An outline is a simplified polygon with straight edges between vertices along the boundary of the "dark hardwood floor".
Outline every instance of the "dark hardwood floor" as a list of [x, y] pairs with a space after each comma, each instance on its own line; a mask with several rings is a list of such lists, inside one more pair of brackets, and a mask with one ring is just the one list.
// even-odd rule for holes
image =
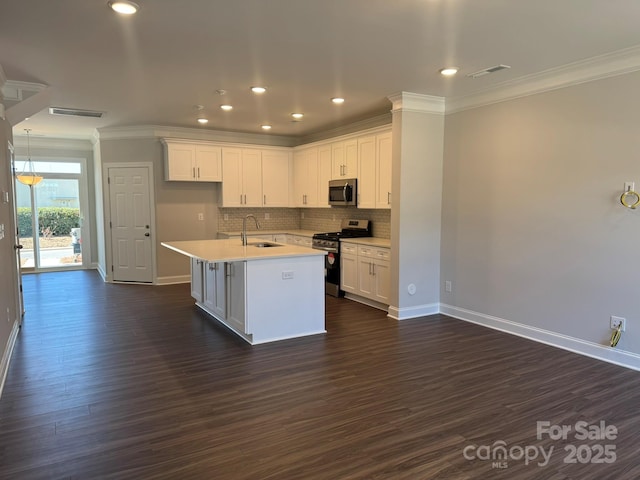
[[[94, 271], [76, 271], [24, 276], [27, 313], [14, 352], [0, 405], [0, 478], [5, 479], [281, 479], [640, 479], [640, 375], [633, 371], [439, 315], [397, 323], [380, 311], [346, 300], [327, 297], [327, 334], [251, 347], [216, 324], [193, 305], [188, 286], [105, 285]], [[615, 440], [578, 440], [573, 428], [578, 421], [597, 426], [601, 420], [619, 429]], [[536, 439], [537, 421], [573, 427], [566, 440]], [[500, 445], [507, 445], [506, 465], [477, 458]], [[598, 445], [614, 445], [614, 463], [580, 463], [605, 458]], [[527, 465], [519, 448], [540, 454]], [[554, 449], [546, 466], [538, 449]], [[574, 447], [577, 463], [565, 463]]]

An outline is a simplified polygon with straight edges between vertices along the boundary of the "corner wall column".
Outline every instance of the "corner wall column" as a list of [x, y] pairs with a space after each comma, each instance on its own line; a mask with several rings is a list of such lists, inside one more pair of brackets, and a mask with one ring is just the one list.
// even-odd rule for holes
[[392, 114], [393, 156], [391, 222], [391, 292], [388, 316], [400, 320], [438, 313], [440, 294], [440, 253], [444, 129], [444, 98], [403, 92], [389, 97], [393, 105]]

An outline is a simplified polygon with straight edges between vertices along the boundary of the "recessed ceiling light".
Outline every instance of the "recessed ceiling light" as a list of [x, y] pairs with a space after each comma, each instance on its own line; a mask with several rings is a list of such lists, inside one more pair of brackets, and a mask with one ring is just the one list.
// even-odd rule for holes
[[229, 111], [233, 109], [233, 107], [232, 105], [224, 104], [225, 105], [220, 105], [220, 108], [225, 111]]
[[300, 113], [292, 113], [291, 116], [295, 119], [299, 119], [303, 118], [304, 114]]
[[208, 123], [208, 119], [201, 117], [197, 119], [198, 123], [202, 124], [206, 124]]
[[114, 0], [108, 2], [108, 6], [113, 10], [118, 13], [126, 15], [130, 15], [134, 14], [139, 10], [139, 6], [135, 3], [131, 1], [127, 0]]
[[335, 104], [340, 104], [344, 103], [345, 99], [340, 97], [335, 97], [330, 100]]
[[265, 124], [260, 127], [264, 130], [269, 130], [273, 127], [271, 125]]
[[443, 68], [439, 70], [439, 73], [444, 76], [451, 76], [455, 75], [458, 71], [458, 68], [454, 67], [446, 67], [448, 68]]
[[265, 92], [266, 92], [266, 88], [264, 87], [253, 86], [255, 87], [251, 87], [252, 92], [256, 93], [257, 94], [261, 94]]

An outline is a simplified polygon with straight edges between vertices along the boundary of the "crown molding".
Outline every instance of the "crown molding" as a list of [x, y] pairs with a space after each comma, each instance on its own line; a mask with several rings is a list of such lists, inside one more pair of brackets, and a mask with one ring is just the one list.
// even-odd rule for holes
[[456, 97], [447, 97], [446, 102], [446, 110], [447, 114], [518, 98], [606, 78], [634, 72], [640, 70], [640, 46], [635, 46], [608, 54], [598, 56], [543, 71], [498, 84], [490, 88], [471, 95]]
[[194, 129], [182, 127], [174, 127], [150, 125], [142, 125], [140, 126], [108, 127], [97, 129], [97, 136], [96, 141], [113, 140], [139, 139], [144, 138], [178, 138], [190, 140], [198, 140], [250, 144], [278, 146], [292, 146], [296, 144], [296, 138], [287, 136], [268, 135], [226, 131]]
[[401, 111], [406, 112], [428, 113], [435, 114], [445, 114], [445, 98], [437, 96], [419, 94], [407, 92], [401, 92], [387, 97], [393, 103], [392, 111], [393, 113]]
[[[92, 151], [93, 147], [91, 141], [86, 139], [56, 138], [48, 137], [39, 137], [31, 135], [29, 138], [29, 145], [32, 150], [43, 149], [78, 151]], [[25, 134], [17, 135], [14, 133], [13, 137], [14, 141], [14, 146], [18, 148], [27, 148], [27, 138]]]
[[344, 126], [307, 135], [298, 138], [296, 146], [305, 145], [325, 140], [359, 133], [365, 130], [369, 130], [381, 127], [387, 127], [391, 125], [392, 119], [392, 115], [388, 112], [383, 114], [357, 121]]

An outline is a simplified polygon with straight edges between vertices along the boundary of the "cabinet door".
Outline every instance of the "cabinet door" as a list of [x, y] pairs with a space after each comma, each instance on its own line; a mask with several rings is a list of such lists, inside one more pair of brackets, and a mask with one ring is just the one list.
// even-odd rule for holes
[[358, 208], [375, 208], [376, 194], [376, 136], [368, 136], [358, 139], [358, 153], [359, 159], [357, 192], [358, 190]]
[[207, 182], [218, 182], [222, 181], [221, 147], [205, 145], [195, 145], [195, 151], [196, 177], [198, 181]]
[[392, 135], [389, 131], [388, 133], [382, 134], [376, 136], [376, 203], [376, 208], [391, 208], [391, 196], [392, 160]]
[[195, 181], [195, 147], [192, 145], [176, 143], [166, 143], [165, 179], [173, 181]]
[[357, 280], [358, 282], [358, 288], [357, 293], [368, 298], [372, 298], [374, 289], [373, 278], [373, 268], [372, 259], [364, 257], [358, 256], [357, 264], [358, 274]]
[[331, 145], [332, 151], [332, 179], [336, 179], [345, 178], [343, 173], [345, 165], [345, 153], [344, 142], [336, 142]]
[[245, 274], [246, 262], [230, 262], [226, 264], [227, 284], [226, 282], [227, 292], [226, 300], [227, 306], [227, 313], [226, 322], [233, 328], [241, 332], [249, 334], [246, 323]]
[[242, 150], [237, 148], [222, 148], [222, 172], [223, 176], [222, 191], [222, 207], [238, 207], [243, 205], [242, 176]]
[[317, 169], [317, 207], [329, 207], [328, 198], [328, 186], [329, 182], [332, 178], [332, 156], [331, 145], [325, 145], [318, 148]]
[[352, 139], [344, 142], [344, 162], [345, 166], [343, 170], [344, 172], [344, 177], [349, 178], [356, 178], [358, 171], [358, 144], [357, 139]]
[[210, 263], [206, 262], [204, 269], [204, 305], [212, 311], [217, 316], [222, 319], [226, 319], [226, 279], [224, 269], [225, 265], [223, 262], [215, 263]]
[[308, 150], [306, 157], [307, 171], [306, 191], [305, 192], [305, 207], [314, 207], [318, 206], [318, 148], [313, 148]]
[[242, 149], [242, 185], [244, 206], [250, 206], [257, 207], [262, 206], [263, 199], [262, 194], [262, 153], [260, 150], [248, 149]]
[[341, 266], [341, 289], [346, 292], [357, 293], [358, 288], [357, 284], [358, 276], [357, 256], [348, 254], [341, 254], [340, 258]]
[[268, 151], [266, 150], [262, 152], [262, 182], [263, 206], [274, 207], [289, 207], [290, 174], [290, 155], [288, 151]]
[[377, 301], [389, 305], [390, 281], [390, 266], [388, 261], [378, 260], [377, 259], [373, 261], [373, 277], [374, 285], [372, 298]]
[[191, 296], [198, 302], [202, 302], [203, 298], [203, 262], [199, 259], [191, 258]]
[[293, 198], [293, 206], [298, 207], [304, 207], [304, 204], [308, 179], [308, 164], [307, 160], [308, 150], [299, 150], [294, 153], [293, 160], [293, 187], [294, 191]]

